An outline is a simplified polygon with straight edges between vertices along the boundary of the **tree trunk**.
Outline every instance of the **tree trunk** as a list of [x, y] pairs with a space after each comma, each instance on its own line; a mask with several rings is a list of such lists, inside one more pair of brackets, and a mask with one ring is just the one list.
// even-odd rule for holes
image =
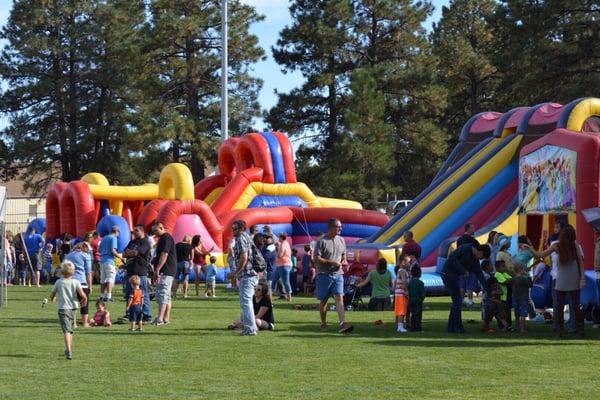
[[202, 140], [200, 130], [200, 114], [197, 82], [198, 80], [196, 66], [196, 59], [195, 48], [192, 34], [188, 34], [186, 38], [186, 55], [187, 107], [188, 116], [194, 123], [194, 131], [192, 134], [190, 149], [190, 157], [191, 171], [194, 181], [197, 182], [204, 178], [204, 160], [201, 159], [200, 155]]

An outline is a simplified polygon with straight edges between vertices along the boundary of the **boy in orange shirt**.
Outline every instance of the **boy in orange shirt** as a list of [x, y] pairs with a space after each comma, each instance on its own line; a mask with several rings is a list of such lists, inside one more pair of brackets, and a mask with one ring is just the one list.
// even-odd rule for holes
[[143, 293], [140, 287], [140, 278], [137, 274], [130, 277], [130, 281], [132, 288], [132, 293], [129, 297], [127, 307], [127, 311], [130, 323], [129, 331], [132, 332], [136, 331], [135, 326], [136, 322], [138, 326], [137, 331], [142, 332], [143, 330], [143, 315], [142, 311], [143, 305]]

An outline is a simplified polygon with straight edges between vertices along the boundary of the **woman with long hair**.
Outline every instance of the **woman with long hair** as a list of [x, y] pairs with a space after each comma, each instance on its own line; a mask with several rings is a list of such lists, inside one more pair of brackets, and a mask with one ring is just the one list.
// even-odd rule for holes
[[[274, 330], [274, 320], [273, 313], [272, 298], [269, 286], [266, 280], [261, 279], [258, 283], [255, 289], [255, 293], [253, 297], [253, 306], [257, 328], [260, 330]], [[229, 325], [228, 329], [235, 329], [242, 328], [243, 324], [242, 324], [241, 318]]]
[[542, 252], [538, 252], [531, 250], [536, 257], [545, 257], [553, 253], [557, 253], [558, 257], [558, 264], [556, 282], [557, 308], [554, 311], [557, 324], [556, 329], [557, 336], [562, 337], [564, 332], [564, 308], [566, 296], [570, 297], [577, 323], [577, 332], [580, 337], [584, 337], [584, 325], [583, 314], [580, 307], [580, 291], [585, 285], [585, 280], [583, 258], [581, 251], [580, 246], [576, 240], [576, 232], [572, 225], [567, 225], [559, 231], [558, 242], [554, 243], [546, 250]]

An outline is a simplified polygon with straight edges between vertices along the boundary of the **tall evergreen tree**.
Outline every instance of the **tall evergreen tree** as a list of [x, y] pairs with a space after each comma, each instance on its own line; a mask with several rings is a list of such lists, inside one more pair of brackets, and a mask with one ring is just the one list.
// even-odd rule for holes
[[[8, 41], [0, 56], [0, 70], [9, 87], [1, 95], [0, 111], [9, 115], [9, 125], [1, 133], [5, 146], [3, 170], [7, 172], [20, 175], [28, 188], [39, 193], [53, 180], [59, 178], [66, 181], [77, 179], [91, 169], [106, 173], [113, 181], [120, 176], [121, 154], [126, 153], [122, 146], [126, 141], [131, 103], [127, 84], [132, 73], [131, 65], [136, 58], [134, 40], [138, 28], [144, 17], [143, 3], [117, 0], [98, 2], [90, 0], [72, 1], [26, 1], [16, 0], [1, 37]], [[129, 59], [128, 67], [123, 63], [123, 59]]]
[[356, 66], [348, 53], [348, 46], [350, 42], [350, 25], [352, 14], [351, 2], [347, 0], [296, 0], [290, 7], [293, 24], [282, 31], [276, 46], [272, 49], [274, 58], [285, 70], [301, 72], [306, 81], [301, 87], [293, 90], [288, 94], [279, 94], [279, 102], [266, 116], [266, 120], [273, 128], [284, 130], [293, 137], [305, 137], [306, 133], [311, 132], [311, 141], [315, 145], [309, 147], [317, 151], [308, 152], [309, 156], [320, 160], [331, 151], [339, 139], [343, 126], [343, 116], [347, 100], [349, 75]]
[[[221, 30], [220, 1], [205, 1], [201, 3], [192, 0], [177, 2], [166, 0], [154, 0], [150, 4], [151, 17], [147, 29], [149, 39], [146, 50], [154, 67], [144, 84], [147, 97], [152, 100], [147, 104], [144, 112], [145, 120], [139, 122], [143, 137], [159, 138], [157, 145], [150, 149], [159, 155], [166, 145], [170, 153], [163, 161], [189, 161], [195, 181], [202, 179], [207, 162], [215, 158], [220, 132], [220, 72]], [[251, 118], [259, 113], [257, 97], [262, 81], [249, 75], [251, 64], [263, 57], [264, 51], [257, 46], [258, 39], [248, 31], [249, 26], [261, 18], [252, 7], [243, 5], [238, 1], [229, 1], [229, 81], [230, 127], [232, 132], [243, 132], [250, 129]]]
[[520, 103], [529, 105], [549, 101], [567, 102], [579, 97], [594, 95], [600, 91], [600, 60], [596, 55], [597, 44], [600, 39], [600, 9], [596, 1], [584, 0], [547, 0], [543, 1], [523, 0], [511, 0], [501, 2], [492, 21], [498, 49], [496, 63], [503, 74], [502, 85], [498, 93], [504, 104]]
[[[340, 187], [355, 187], [360, 200], [372, 202], [373, 193], [380, 196], [382, 188], [400, 187], [405, 195], [412, 196], [428, 184], [446, 150], [445, 133], [434, 124], [445, 103], [445, 91], [437, 84], [435, 71], [437, 64], [429, 48], [423, 24], [432, 9], [430, 4], [405, 0], [357, 0], [349, 2], [304, 0], [294, 2], [290, 9], [294, 20], [292, 27], [284, 29], [274, 53], [275, 59], [286, 68], [302, 71], [306, 79], [303, 86], [279, 97], [279, 103], [269, 112], [267, 120], [274, 127], [290, 131], [294, 136], [310, 132], [318, 137], [301, 145], [298, 160], [300, 176], [322, 193], [340, 192]], [[355, 163], [358, 148], [365, 152], [365, 157], [388, 166], [394, 178], [388, 185], [385, 173], [379, 169], [381, 185], [374, 185], [358, 176], [359, 163]], [[361, 133], [357, 135], [356, 119], [349, 116], [362, 114], [350, 111], [347, 118], [342, 118], [350, 106], [371, 110], [363, 117], [378, 118], [358, 128]], [[375, 141], [361, 147], [361, 142], [366, 136], [367, 127], [385, 126], [386, 138], [380, 137], [378, 132], [371, 132]], [[371, 99], [360, 99], [360, 94], [366, 91], [372, 94], [381, 93], [385, 110], [381, 114], [370, 100], [377, 102], [378, 97]], [[328, 28], [314, 23], [319, 19], [326, 21], [331, 6], [338, 20]], [[332, 184], [342, 178], [329, 177], [328, 171], [344, 174], [344, 185]], [[328, 96], [334, 91], [325, 89], [324, 83], [336, 83], [335, 98]], [[353, 71], [364, 70], [354, 76], [354, 82], [349, 81]], [[330, 118], [337, 115], [335, 125]], [[376, 88], [371, 88], [372, 78]], [[328, 64], [327, 60], [338, 61]]]
[[457, 139], [461, 128], [470, 117], [480, 112], [496, 109], [498, 100], [495, 93], [501, 76], [494, 62], [494, 55], [497, 43], [489, 21], [495, 10], [496, 4], [495, 0], [452, 0], [448, 7], [442, 7], [442, 19], [435, 24], [431, 38], [434, 53], [439, 59], [439, 72], [441, 81], [448, 92], [448, 104], [440, 122], [446, 129], [452, 142]]

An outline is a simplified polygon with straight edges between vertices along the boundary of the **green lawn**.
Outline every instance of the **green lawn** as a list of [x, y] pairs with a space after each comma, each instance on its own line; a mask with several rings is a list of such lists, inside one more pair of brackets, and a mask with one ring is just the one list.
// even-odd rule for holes
[[[449, 302], [446, 298], [427, 298], [424, 316], [424, 333], [396, 334], [394, 328], [392, 312], [350, 312], [347, 319], [355, 325], [355, 332], [346, 336], [331, 332], [320, 334], [317, 311], [292, 310], [292, 305], [276, 302], [276, 332], [262, 332], [256, 337], [243, 337], [225, 328], [238, 313], [237, 297], [219, 286], [216, 299], [209, 301], [196, 298], [175, 300], [172, 324], [160, 327], [147, 326], [145, 333], [129, 334], [126, 325], [116, 325], [111, 328], [77, 329], [74, 340], [74, 360], [68, 361], [64, 359], [62, 338], [54, 304], [41, 309], [41, 300], [48, 295], [50, 288], [9, 287], [8, 307], [0, 310], [0, 399], [129, 399], [133, 398], [174, 399], [257, 399], [488, 399], [528, 398], [533, 399], [599, 399], [600, 330], [586, 326], [586, 340], [567, 339], [554, 340], [550, 325], [529, 324], [529, 334], [479, 334], [479, 324], [467, 324], [468, 335], [455, 336], [444, 333]], [[122, 314], [123, 305], [122, 301], [108, 306], [114, 317]], [[465, 319], [478, 319], [478, 312], [465, 312]], [[311, 304], [314, 299], [298, 298], [293, 303]], [[385, 326], [375, 326], [372, 321], [383, 318]], [[330, 325], [337, 321], [337, 315], [331, 315]]]

